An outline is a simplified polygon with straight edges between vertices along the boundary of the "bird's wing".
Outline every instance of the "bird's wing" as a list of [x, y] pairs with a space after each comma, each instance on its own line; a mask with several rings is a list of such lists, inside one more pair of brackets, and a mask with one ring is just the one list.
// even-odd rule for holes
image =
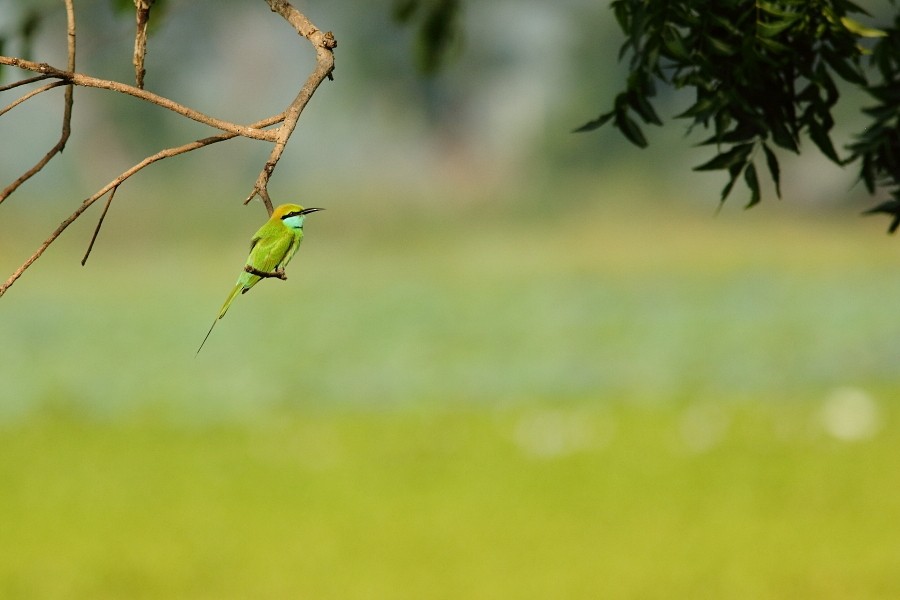
[[[289, 239], [284, 241], [285, 235], [290, 232], [278, 222], [275, 226], [269, 222], [256, 232], [251, 240], [250, 252], [245, 264], [259, 271], [272, 272], [279, 263], [289, 244]], [[247, 272], [241, 272], [237, 283], [241, 286], [241, 293], [245, 293], [257, 283], [262, 278]]]
[[301, 242], [303, 238], [302, 230], [297, 232], [292, 232], [290, 243], [283, 257], [278, 266], [280, 268], [284, 269], [291, 260], [297, 251]]
[[258, 240], [254, 246], [248, 258], [247, 264], [260, 271], [273, 272], [282, 262], [291, 245], [292, 237], [288, 231], [283, 234], [263, 237]]

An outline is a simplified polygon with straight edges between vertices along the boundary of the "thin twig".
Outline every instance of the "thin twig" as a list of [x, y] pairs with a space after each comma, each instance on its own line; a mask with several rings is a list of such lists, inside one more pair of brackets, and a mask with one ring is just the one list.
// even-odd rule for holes
[[112, 202], [119, 185], [117, 185], [110, 191], [109, 196], [99, 219], [84, 256], [81, 261], [81, 265], [84, 266], [91, 252], [98, 235], [103, 222]]
[[285, 111], [285, 122], [276, 130], [275, 143], [269, 157], [259, 175], [251, 192], [243, 204], [249, 203], [254, 197], [259, 196], [271, 216], [274, 209], [267, 190], [268, 182], [285, 149], [287, 142], [294, 130], [300, 115], [318, 87], [326, 78], [330, 78], [334, 68], [334, 56], [333, 51], [337, 43], [332, 33], [319, 30], [311, 21], [285, 0], [265, 0], [271, 9], [287, 21], [297, 32], [311, 43], [316, 53], [316, 67], [307, 79], [297, 96]]
[[[73, 87], [70, 83], [66, 88], [64, 99], [64, 108], [60, 138], [57, 142], [38, 162], [0, 192], [0, 204], [25, 182], [42, 169], [57, 154], [62, 152], [71, 134], [71, 121], [73, 102]], [[76, 45], [76, 30], [73, 0], [64, 0], [67, 18], [67, 67], [69, 71], [74, 71], [75, 67]]]
[[29, 99], [39, 94], [54, 88], [66, 85], [64, 82], [59, 81], [55, 81], [30, 91], [0, 110], [0, 116], [11, 110]]
[[77, 86], [106, 89], [129, 95], [149, 102], [193, 120], [220, 130], [237, 134], [244, 137], [266, 141], [275, 141], [275, 132], [261, 130], [248, 126], [239, 125], [212, 117], [166, 98], [140, 88], [119, 82], [102, 79], [75, 72], [61, 70], [48, 64], [29, 61], [16, 57], [0, 56], [0, 64], [4, 64], [49, 75]]
[[[166, 149], [146, 158], [121, 174], [85, 200], [70, 216], [66, 218], [24, 263], [20, 265], [0, 287], [0, 296], [2, 296], [63, 232], [74, 221], [99, 199], [138, 172], [149, 165], [164, 159], [182, 154], [213, 144], [238, 137], [235, 133], [224, 133], [217, 135], [197, 140], [181, 146]], [[252, 126], [258, 128], [268, 127], [282, 121], [284, 115], [275, 115], [261, 121], [256, 122]]]
[[[274, 142], [274, 147], [246, 203], [259, 194], [271, 215], [273, 210], [267, 189], [268, 181], [284, 150], [285, 146], [297, 123], [299, 116], [322, 81], [330, 77], [334, 67], [333, 50], [336, 46], [334, 35], [319, 30], [302, 14], [285, 0], [265, 0], [272, 10], [289, 22], [300, 35], [310, 41], [316, 52], [317, 66], [286, 111], [247, 126], [238, 125], [214, 118], [137, 87], [75, 73], [75, 27], [72, 0], [65, 0], [68, 18], [69, 59], [66, 72], [44, 63], [37, 63], [19, 58], [0, 56], [0, 63], [38, 72], [40, 76], [31, 80], [54, 78], [67, 86], [62, 136], [57, 146], [34, 167], [0, 194], [0, 202], [47, 163], [64, 146], [70, 131], [73, 86], [95, 87], [124, 93], [155, 104], [191, 119], [221, 130], [221, 134], [201, 139], [176, 147], [168, 148], [146, 158], [121, 174], [85, 200], [73, 213], [63, 221], [37, 249], [0, 287], [1, 297], [67, 228], [98, 200], [109, 192], [109, 198], [81, 264], [87, 260], [107, 211], [119, 186], [134, 174], [157, 161], [240, 136]], [[283, 272], [260, 272], [253, 269], [253, 273], [261, 277], [275, 277], [286, 279]], [[276, 130], [265, 129], [278, 123], [283, 123]]]
[[150, 10], [155, 0], [134, 0], [136, 11], [136, 25], [135, 44], [133, 62], [135, 69], [135, 75], [136, 87], [140, 88], [144, 88], [144, 79], [146, 72], [144, 64], [147, 48], [147, 31], [150, 15]]
[[16, 87], [29, 84], [46, 79], [51, 78], [51, 76], [47, 75], [39, 75], [37, 76], [28, 78], [15, 82], [6, 85], [0, 86], [0, 92], [7, 91]]
[[[142, 169], [160, 160], [188, 152], [216, 143], [239, 137], [235, 134], [227, 133], [197, 140], [181, 146], [165, 149], [141, 161], [115, 179], [100, 191], [110, 190], [111, 194], [100, 218], [86, 253], [81, 264], [85, 264], [98, 233], [113, 196], [119, 185]], [[283, 120], [283, 115], [276, 115], [253, 124], [254, 127], [265, 127], [273, 125]]]

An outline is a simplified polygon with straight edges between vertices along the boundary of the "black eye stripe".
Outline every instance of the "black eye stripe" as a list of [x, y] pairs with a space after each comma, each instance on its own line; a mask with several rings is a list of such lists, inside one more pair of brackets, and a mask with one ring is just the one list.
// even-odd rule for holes
[[281, 217], [282, 220], [286, 219], [291, 217], [300, 215], [302, 213], [299, 211], [295, 211], [287, 214]]

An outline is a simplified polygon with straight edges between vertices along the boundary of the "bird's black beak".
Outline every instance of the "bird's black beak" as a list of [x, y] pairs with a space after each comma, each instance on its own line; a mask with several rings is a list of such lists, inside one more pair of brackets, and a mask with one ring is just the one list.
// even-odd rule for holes
[[306, 208], [302, 210], [301, 210], [299, 214], [304, 215], [312, 213], [319, 211], [326, 210], [323, 208]]

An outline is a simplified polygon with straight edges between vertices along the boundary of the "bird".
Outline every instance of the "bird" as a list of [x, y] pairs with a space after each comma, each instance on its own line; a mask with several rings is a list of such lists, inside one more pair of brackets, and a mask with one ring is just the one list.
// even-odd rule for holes
[[274, 277], [285, 280], [284, 269], [293, 257], [304, 237], [303, 229], [306, 216], [324, 208], [305, 208], [296, 204], [284, 204], [275, 208], [270, 218], [254, 235], [251, 241], [249, 254], [244, 268], [197, 351], [198, 355], [218, 320], [222, 319], [239, 292], [246, 293], [263, 278]]
[[869, 215], [882, 213], [892, 215], [893, 217], [887, 233], [894, 234], [900, 226], [900, 199], [894, 199], [892, 200], [886, 201], [871, 209], [865, 211], [861, 214]]

